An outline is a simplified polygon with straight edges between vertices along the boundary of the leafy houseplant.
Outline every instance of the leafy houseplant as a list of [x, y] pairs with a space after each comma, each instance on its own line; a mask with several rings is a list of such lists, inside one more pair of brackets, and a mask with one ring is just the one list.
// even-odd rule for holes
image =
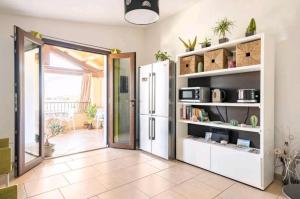
[[201, 42], [200, 43], [201, 47], [204, 48], [211, 46], [211, 38], [205, 37], [207, 38], [203, 38], [205, 39]]
[[88, 117], [87, 121], [89, 125], [88, 128], [89, 129], [93, 129], [93, 123], [95, 116], [96, 118], [97, 109], [96, 105], [89, 104], [87, 107], [86, 114], [87, 112], [87, 119]]
[[49, 142], [49, 138], [53, 137], [63, 132], [64, 131], [64, 127], [60, 122], [58, 119], [51, 119], [48, 124], [47, 128], [48, 130], [46, 134], [45, 133], [46, 139], [44, 145], [45, 156], [48, 157], [50, 157], [54, 151], [54, 144], [53, 144]]
[[170, 55], [169, 56], [167, 52], [163, 52], [159, 50], [156, 54], [155, 52], [155, 57], [156, 61], [162, 61], [169, 60], [171, 56]]
[[247, 28], [245, 35], [246, 37], [254, 35], [256, 32], [256, 23], [254, 18], [251, 18], [250, 22]]
[[189, 38], [187, 42], [185, 41], [180, 37], [179, 38], [181, 42], [182, 42], [186, 49], [186, 52], [193, 51], [194, 51], [195, 47], [197, 43], [197, 37], [196, 35], [194, 39], [192, 43], [190, 39]]
[[215, 26], [213, 29], [214, 33], [219, 36], [219, 43], [224, 43], [228, 41], [230, 40], [226, 37], [226, 35], [227, 32], [230, 33], [230, 30], [234, 24], [234, 22], [230, 20], [229, 20], [226, 18], [225, 18], [217, 22], [216, 28]]

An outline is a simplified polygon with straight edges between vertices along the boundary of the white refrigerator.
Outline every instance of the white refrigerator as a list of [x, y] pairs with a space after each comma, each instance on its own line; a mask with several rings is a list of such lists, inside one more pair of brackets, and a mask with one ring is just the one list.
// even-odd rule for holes
[[175, 156], [175, 63], [167, 60], [168, 61], [159, 62], [139, 67], [139, 118], [139, 147], [140, 149], [166, 159], [173, 159]]

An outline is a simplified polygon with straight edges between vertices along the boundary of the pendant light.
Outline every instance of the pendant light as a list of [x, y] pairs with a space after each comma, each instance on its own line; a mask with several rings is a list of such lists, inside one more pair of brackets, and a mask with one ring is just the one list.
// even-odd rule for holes
[[124, 0], [125, 2], [125, 20], [129, 22], [130, 23], [138, 25], [145, 25], [153, 23], [159, 20], [159, 7], [158, 2], [160, 0]]

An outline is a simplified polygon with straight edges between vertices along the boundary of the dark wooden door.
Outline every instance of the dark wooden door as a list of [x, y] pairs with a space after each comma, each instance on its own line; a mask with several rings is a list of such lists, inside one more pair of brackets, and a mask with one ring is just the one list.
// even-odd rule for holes
[[135, 92], [136, 84], [136, 53], [123, 53], [119, 54], [109, 54], [109, 66], [108, 75], [109, 79], [108, 92], [108, 112], [109, 120], [108, 122], [109, 146], [114, 148], [135, 149], [135, 138], [136, 96], [136, 90]]
[[15, 175], [19, 176], [23, 174], [40, 163], [43, 158], [43, 117], [42, 119], [43, 107], [42, 103], [43, 95], [43, 84], [41, 60], [41, 51], [43, 43], [42, 41], [34, 37], [30, 33], [26, 32], [18, 27], [14, 27], [15, 40], [14, 45], [15, 43], [15, 139], [16, 167], [17, 171]]

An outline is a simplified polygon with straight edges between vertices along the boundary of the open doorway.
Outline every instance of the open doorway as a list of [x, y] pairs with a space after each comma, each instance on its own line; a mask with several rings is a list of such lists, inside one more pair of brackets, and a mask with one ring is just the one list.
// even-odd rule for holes
[[90, 52], [45, 43], [43, 47], [42, 63], [44, 71], [44, 129], [46, 141], [46, 145], [44, 152], [46, 157], [56, 157], [102, 148], [107, 146], [106, 123], [106, 74], [105, 76], [107, 55], [99, 53]]

